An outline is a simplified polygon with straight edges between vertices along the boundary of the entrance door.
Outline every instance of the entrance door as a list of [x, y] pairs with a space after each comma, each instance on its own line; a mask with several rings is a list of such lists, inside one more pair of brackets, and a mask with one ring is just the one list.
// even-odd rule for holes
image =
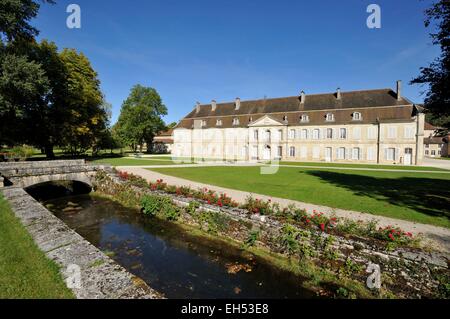
[[412, 148], [405, 148], [404, 163], [404, 165], [412, 165]]
[[327, 147], [325, 150], [325, 161], [327, 162], [331, 162], [332, 158], [332, 149], [331, 147]]
[[271, 158], [271, 152], [270, 145], [269, 147], [268, 145], [264, 147], [263, 156], [263, 160], [270, 160]]

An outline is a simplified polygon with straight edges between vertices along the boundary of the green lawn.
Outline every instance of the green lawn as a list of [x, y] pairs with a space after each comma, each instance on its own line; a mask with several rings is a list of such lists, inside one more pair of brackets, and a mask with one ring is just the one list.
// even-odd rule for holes
[[[94, 160], [90, 163], [97, 164], [109, 164], [113, 166], [133, 166], [156, 165], [169, 165], [180, 164], [173, 161], [169, 158], [166, 160], [157, 159], [143, 158], [139, 159], [127, 158], [122, 157], [124, 158], [116, 157], [118, 158], [105, 158]], [[189, 162], [184, 163], [189, 165]]]
[[260, 175], [260, 167], [193, 167], [191, 168], [160, 168], [150, 169], [161, 173], [219, 186], [273, 196], [285, 198], [338, 208], [353, 210], [450, 228], [450, 174], [410, 172], [395, 172], [344, 170], [313, 168], [281, 167], [275, 175]]
[[66, 286], [59, 272], [58, 266], [52, 261], [46, 258], [43, 252], [38, 249], [33, 240], [26, 230], [15, 216], [4, 199], [0, 196], [0, 299], [11, 298], [30, 298], [34, 299], [39, 298], [74, 298], [73, 294]]
[[333, 167], [356, 168], [361, 168], [380, 169], [384, 169], [407, 170], [413, 170], [418, 171], [422, 170], [431, 171], [446, 171], [445, 169], [433, 167], [421, 166], [416, 166], [394, 165], [388, 165], [366, 164], [355, 164], [337, 163], [315, 162], [299, 162], [281, 161], [279, 165], [294, 165], [303, 166], [326, 167]]

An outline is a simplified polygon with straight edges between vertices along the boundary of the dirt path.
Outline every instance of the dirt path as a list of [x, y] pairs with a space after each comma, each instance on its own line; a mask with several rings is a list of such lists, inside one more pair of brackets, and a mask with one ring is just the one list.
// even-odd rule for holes
[[124, 166], [116, 168], [142, 177], [149, 181], [155, 181], [158, 179], [162, 179], [170, 185], [183, 186], [189, 186], [194, 189], [201, 188], [207, 188], [220, 193], [225, 193], [239, 203], [243, 203], [247, 197], [251, 195], [255, 198], [266, 200], [270, 199], [273, 202], [278, 203], [282, 206], [286, 206], [293, 204], [300, 208], [307, 210], [310, 214], [314, 210], [328, 214], [334, 213], [336, 216], [348, 218], [356, 221], [360, 220], [365, 221], [377, 220], [380, 227], [391, 225], [399, 227], [414, 234], [422, 233], [426, 238], [429, 243], [437, 249], [450, 253], [450, 229], [426, 224], [415, 223], [410, 221], [401, 220], [392, 218], [353, 211], [328, 207], [324, 206], [306, 203], [298, 201], [264, 195], [242, 191], [196, 182], [151, 171], [141, 167], [128, 167]]

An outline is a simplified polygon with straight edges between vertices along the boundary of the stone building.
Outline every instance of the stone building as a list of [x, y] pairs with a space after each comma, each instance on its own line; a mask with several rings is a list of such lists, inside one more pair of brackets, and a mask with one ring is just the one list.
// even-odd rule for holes
[[434, 126], [426, 121], [425, 123], [424, 134], [424, 155], [427, 157], [437, 158], [442, 157], [446, 157], [450, 156], [450, 150], [449, 145], [450, 135], [443, 135], [442, 133], [443, 129], [439, 127]]
[[168, 130], [161, 132], [153, 138], [153, 153], [166, 154], [171, 153], [174, 141], [173, 140], [173, 129], [168, 129]]
[[383, 89], [343, 92], [339, 89], [332, 93], [308, 95], [303, 92], [299, 96], [243, 101], [238, 98], [233, 102], [223, 103], [197, 104], [193, 110], [180, 121], [174, 130], [174, 140], [173, 155], [177, 157], [189, 157], [245, 161], [262, 161], [278, 159], [286, 161], [321, 161], [325, 162], [403, 164], [408, 165], [421, 164], [423, 159], [424, 115], [419, 107], [401, 95], [401, 82], [397, 81], [397, 90]]

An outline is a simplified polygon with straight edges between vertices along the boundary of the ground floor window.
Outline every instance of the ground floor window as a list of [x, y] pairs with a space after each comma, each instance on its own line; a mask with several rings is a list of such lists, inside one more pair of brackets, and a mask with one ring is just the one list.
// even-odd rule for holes
[[375, 148], [371, 147], [370, 146], [367, 150], [367, 160], [375, 160]]
[[432, 150], [431, 153], [432, 156], [436, 155], [435, 154], [435, 150]]
[[429, 155], [429, 151], [427, 149], [425, 152], [425, 155]]
[[289, 149], [289, 153], [290, 157], [295, 157], [295, 147], [290, 147]]
[[352, 159], [355, 160], [360, 160], [360, 148], [356, 147], [357, 148], [353, 148], [352, 153]]
[[278, 153], [277, 155], [280, 159], [282, 156], [282, 146], [278, 146], [278, 152], [277, 150]]
[[302, 146], [300, 150], [301, 154], [301, 158], [307, 158], [308, 153], [307, 151], [307, 147], [303, 146]]
[[386, 160], [394, 161], [396, 156], [395, 148], [387, 148], [386, 151], [386, 157], [385, 155]]
[[337, 148], [336, 153], [336, 158], [339, 159], [345, 159], [345, 148], [343, 147], [339, 147], [341, 148]]

